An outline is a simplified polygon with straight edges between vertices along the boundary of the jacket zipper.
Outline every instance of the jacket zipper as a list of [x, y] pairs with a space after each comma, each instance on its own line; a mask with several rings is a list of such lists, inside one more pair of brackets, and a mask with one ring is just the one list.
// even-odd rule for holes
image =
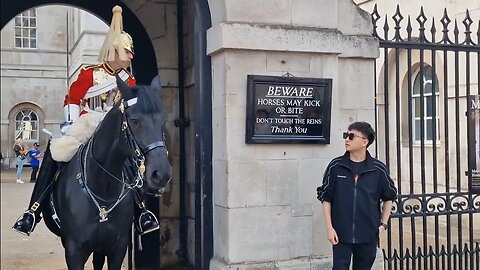
[[[355, 235], [355, 231], [356, 227], [355, 228], [356, 213], [357, 187], [357, 183], [359, 180], [360, 175], [364, 173], [374, 171], [374, 169], [370, 169], [362, 172], [357, 176], [354, 176], [354, 185], [353, 204], [353, 213], [352, 232], [352, 243], [356, 243]], [[345, 165], [340, 163], [340, 165], [350, 170], [352, 173], [353, 175], [353, 172], [349, 167]], [[357, 177], [356, 181], [355, 178], [355, 177]]]
[[[357, 188], [357, 183], [355, 180], [354, 188], [353, 205], [353, 218], [352, 229], [353, 243], [356, 243], [355, 234], [355, 230], [356, 210], [356, 206]], [[358, 182], [358, 179], [357, 180]]]
[[356, 210], [357, 192], [357, 184], [359, 180], [361, 174], [372, 171], [374, 170], [368, 170], [362, 172], [358, 175], [354, 176], [354, 185], [353, 204], [353, 217], [352, 232], [353, 240], [352, 238], [352, 243], [356, 243], [356, 240], [355, 235], [356, 235], [355, 231], [356, 225], [355, 227], [356, 221]]

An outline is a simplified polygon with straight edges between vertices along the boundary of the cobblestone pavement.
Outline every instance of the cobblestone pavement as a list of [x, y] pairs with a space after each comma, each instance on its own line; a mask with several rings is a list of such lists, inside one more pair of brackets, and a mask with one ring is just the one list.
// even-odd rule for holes
[[[60, 239], [48, 230], [43, 221], [38, 224], [32, 235], [28, 237], [15, 232], [11, 228], [15, 221], [26, 208], [34, 185], [28, 182], [30, 172], [32, 168], [25, 168], [22, 177], [24, 184], [17, 184], [15, 181], [15, 171], [10, 169], [6, 170], [2, 168], [0, 175], [1, 205], [1, 261], [0, 270], [67, 270], [64, 258], [64, 251]], [[86, 269], [92, 269], [91, 264], [91, 259], [86, 264]]]

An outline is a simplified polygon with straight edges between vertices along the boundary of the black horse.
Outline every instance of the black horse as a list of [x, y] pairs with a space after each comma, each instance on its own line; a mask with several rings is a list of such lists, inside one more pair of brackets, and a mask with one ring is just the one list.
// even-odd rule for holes
[[[63, 167], [52, 189], [51, 203], [55, 207], [43, 207], [42, 211], [46, 225], [53, 232], [61, 237], [65, 252], [66, 262], [69, 270], [83, 270], [87, 260], [92, 253], [94, 257], [94, 269], [102, 269], [104, 257], [107, 257], [108, 269], [114, 270], [120, 269], [129, 243], [135, 205], [134, 198], [136, 190], [140, 189], [147, 193], [160, 194], [171, 178], [172, 169], [168, 159], [163, 128], [164, 124], [160, 95], [160, 80], [156, 77], [150, 86], [136, 86], [131, 88], [117, 76], [117, 86], [123, 97], [106, 115], [89, 141], [81, 146], [70, 162]], [[52, 218], [54, 209], [59, 219]], [[130, 164], [127, 169], [125, 164]]]

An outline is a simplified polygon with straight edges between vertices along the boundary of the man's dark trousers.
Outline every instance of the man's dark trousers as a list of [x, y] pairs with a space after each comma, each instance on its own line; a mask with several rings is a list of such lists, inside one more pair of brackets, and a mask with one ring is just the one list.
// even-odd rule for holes
[[377, 243], [354, 244], [344, 243], [339, 242], [337, 245], [333, 245], [333, 270], [349, 270], [350, 262], [353, 254], [353, 270], [369, 270], [371, 269], [376, 257], [376, 253]]
[[30, 180], [31, 183], [35, 183], [37, 178], [37, 172], [39, 167], [37, 166], [32, 166], [32, 170]]

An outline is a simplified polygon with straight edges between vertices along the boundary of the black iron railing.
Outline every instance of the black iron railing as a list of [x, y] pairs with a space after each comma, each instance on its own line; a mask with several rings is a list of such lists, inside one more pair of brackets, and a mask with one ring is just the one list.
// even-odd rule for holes
[[[440, 21], [428, 20], [422, 7], [414, 22], [418, 27], [414, 28], [410, 15], [405, 19], [398, 5], [394, 16], [384, 19], [382, 33], [377, 29], [381, 18], [375, 5], [372, 15], [374, 26], [373, 35], [379, 39], [381, 51], [380, 57], [375, 68], [375, 100], [377, 120], [375, 125], [378, 133], [376, 155], [385, 162], [397, 184], [400, 198], [395, 202], [388, 234], [379, 242], [384, 254], [386, 269], [479, 269], [480, 215], [480, 196], [469, 191], [470, 175], [464, 172], [471, 170], [471, 163], [467, 161], [474, 144], [468, 136], [470, 127], [466, 123], [466, 99], [471, 95], [480, 95], [479, 81], [480, 75], [480, 21], [472, 19], [468, 10], [460, 25], [456, 19], [452, 21], [445, 10]], [[442, 25], [439, 32], [436, 27]]]

